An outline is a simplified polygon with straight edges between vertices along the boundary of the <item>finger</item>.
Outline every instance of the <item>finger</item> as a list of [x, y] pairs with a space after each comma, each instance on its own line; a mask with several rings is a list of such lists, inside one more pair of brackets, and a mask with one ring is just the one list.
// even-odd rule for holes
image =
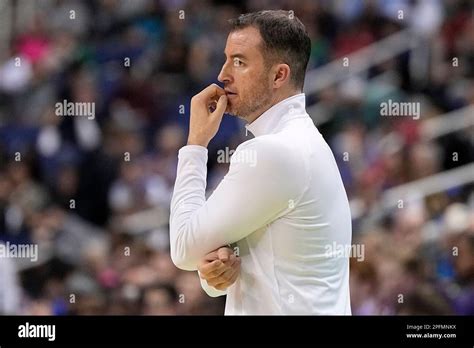
[[233, 284], [237, 279], [240, 274], [240, 262], [238, 266], [234, 268], [234, 272], [233, 273], [228, 281], [231, 284]]
[[219, 260], [223, 261], [227, 261], [230, 259], [230, 255], [233, 254], [232, 249], [231, 249], [227, 247], [223, 247], [219, 249], [218, 248], [217, 255], [219, 259]]
[[222, 284], [221, 284], [213, 286], [216, 289], [221, 291], [225, 291], [231, 284], [224, 283]]
[[222, 279], [223, 282], [226, 282], [230, 280], [236, 271], [232, 268], [230, 268], [224, 272], [219, 278]]
[[208, 100], [215, 96], [218, 96], [225, 95], [225, 93], [224, 89], [215, 84], [211, 84], [195, 96], [201, 98], [207, 101]]
[[204, 260], [212, 262], [213, 261], [218, 259], [218, 254], [216, 249], [215, 251], [208, 253], [204, 258]]
[[222, 276], [224, 273], [230, 269], [229, 267], [224, 265], [224, 267], [211, 272], [206, 275], [207, 279], [206, 277], [207, 280], [212, 279], [218, 278]]
[[227, 269], [228, 266], [227, 266], [219, 260], [215, 260], [206, 264], [201, 265], [200, 270], [199, 270], [204, 279], [205, 278], [216, 276], [214, 275], [216, 274], [220, 274]]
[[[205, 258], [202, 260], [200, 262], [197, 267], [199, 272], [202, 273], [210, 272], [208, 271], [213, 267], [212, 264], [214, 262], [219, 261], [216, 256], [216, 259], [213, 260], [209, 260]], [[217, 252], [216, 255], [217, 257]], [[214, 265], [216, 265], [215, 263]]]
[[227, 274], [220, 276], [222, 277], [216, 278], [213, 282], [213, 287], [219, 290], [224, 290], [231, 285], [236, 281], [239, 274], [239, 270], [233, 270]]
[[216, 115], [217, 118], [222, 118], [223, 115], [227, 107], [228, 100], [226, 95], [221, 95], [218, 101], [215, 109], [212, 113], [212, 115]]
[[207, 283], [210, 284], [214, 285], [226, 282], [233, 277], [234, 273], [239, 271], [235, 268], [228, 268], [225, 270], [220, 275], [213, 277], [208, 278], [210, 279], [205, 279], [209, 282]]
[[241, 264], [240, 263], [240, 259], [237, 259], [233, 266], [232, 267], [232, 271], [233, 271], [229, 278], [230, 278], [234, 277], [235, 274], [236, 278], [240, 273]]
[[229, 281], [230, 285], [232, 285], [237, 279], [240, 274], [240, 272], [238, 271], [234, 273], [232, 277]]
[[202, 273], [208, 277], [214, 277], [218, 274], [220, 274], [224, 272], [227, 268], [227, 267], [223, 262], [219, 260], [216, 260], [209, 263], [203, 267], [203, 271]]
[[218, 290], [225, 290], [229, 287], [234, 284], [237, 279], [239, 274], [237, 273], [235, 273], [232, 278], [228, 281], [224, 283], [217, 284], [213, 287], [216, 288]]
[[226, 279], [230, 279], [233, 275], [233, 274], [230, 275], [225, 277], [224, 279], [223, 274], [220, 275], [220, 276], [208, 279], [206, 279], [208, 285], [215, 287], [217, 285], [225, 283], [229, 280]]
[[213, 279], [206, 279], [207, 284], [212, 287], [216, 287], [216, 285], [221, 284], [222, 284], [222, 281], [221, 280], [216, 278], [211, 278]]
[[225, 264], [229, 267], [234, 267], [235, 263], [237, 262], [237, 258], [235, 256], [231, 255], [230, 256], [230, 257], [228, 261], [224, 261]]

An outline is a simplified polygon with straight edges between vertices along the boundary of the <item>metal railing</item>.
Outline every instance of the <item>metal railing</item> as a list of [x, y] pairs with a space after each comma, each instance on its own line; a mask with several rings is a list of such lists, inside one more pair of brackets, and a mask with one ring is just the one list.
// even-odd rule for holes
[[[316, 93], [336, 83], [346, 79], [352, 75], [365, 71], [374, 66], [390, 59], [402, 53], [415, 48], [419, 45], [420, 41], [417, 36], [409, 29], [404, 29], [383, 39], [365, 47], [347, 56], [310, 71], [306, 74], [304, 91], [307, 95]], [[345, 57], [349, 63], [344, 67]]]
[[474, 126], [474, 105], [470, 105], [463, 108], [424, 121], [421, 126], [421, 134], [424, 140], [430, 140], [455, 132], [462, 130], [469, 127]]
[[381, 204], [381, 208], [385, 210], [389, 210], [398, 206], [399, 200], [408, 200], [415, 195], [418, 197], [424, 197], [468, 184], [474, 182], [474, 162], [466, 165], [432, 175], [428, 177], [420, 179], [386, 190], [382, 197]]

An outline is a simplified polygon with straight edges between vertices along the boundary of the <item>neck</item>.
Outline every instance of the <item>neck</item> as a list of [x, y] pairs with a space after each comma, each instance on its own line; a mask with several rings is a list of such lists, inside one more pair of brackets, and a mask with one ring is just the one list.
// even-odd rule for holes
[[249, 124], [256, 120], [259, 117], [266, 111], [272, 107], [274, 105], [290, 97], [298, 94], [302, 92], [299, 90], [292, 89], [286, 91], [276, 92], [269, 103], [261, 107], [261, 108], [250, 115], [248, 115], [245, 119]]

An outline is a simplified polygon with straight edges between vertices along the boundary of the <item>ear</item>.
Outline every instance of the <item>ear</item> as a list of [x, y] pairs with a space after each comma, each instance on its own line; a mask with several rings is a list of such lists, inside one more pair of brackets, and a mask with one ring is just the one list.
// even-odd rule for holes
[[274, 75], [273, 88], [277, 88], [276, 89], [280, 88], [284, 85], [289, 82], [290, 76], [290, 67], [286, 64], [283, 63], [275, 65], [274, 70]]

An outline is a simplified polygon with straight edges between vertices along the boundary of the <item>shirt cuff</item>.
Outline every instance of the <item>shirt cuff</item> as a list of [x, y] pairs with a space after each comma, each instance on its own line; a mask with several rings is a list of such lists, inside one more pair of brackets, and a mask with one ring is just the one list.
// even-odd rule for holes
[[208, 284], [206, 280], [201, 278], [200, 275], [199, 271], [198, 270], [198, 274], [200, 281], [202, 289], [204, 290], [209, 297], [217, 297], [227, 295], [227, 291], [225, 290], [220, 290], [216, 289]]
[[187, 154], [191, 154], [206, 155], [206, 157], [208, 153], [208, 149], [206, 147], [199, 145], [184, 145], [179, 151], [178, 155]]

